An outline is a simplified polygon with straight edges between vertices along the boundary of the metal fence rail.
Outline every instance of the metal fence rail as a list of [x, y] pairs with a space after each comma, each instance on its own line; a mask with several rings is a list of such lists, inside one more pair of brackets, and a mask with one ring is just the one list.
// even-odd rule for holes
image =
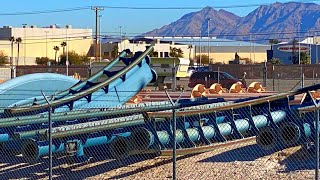
[[[44, 113], [37, 115], [20, 114], [19, 118], [2, 116], [0, 124], [0, 140], [1, 144], [0, 175], [2, 179], [48, 179], [50, 172], [50, 150], [52, 154], [52, 179], [136, 179], [140, 178], [157, 179], [207, 179], [212, 176], [221, 179], [257, 179], [261, 178], [282, 179], [308, 179], [317, 177], [318, 161], [318, 133], [319, 111], [315, 106], [317, 102], [308, 101], [309, 105], [302, 105], [289, 103], [290, 99], [285, 98], [277, 100], [271, 97], [271, 101], [256, 102], [249, 106], [244, 105], [243, 100], [232, 102], [223, 102], [217, 101], [202, 105], [188, 104], [186, 108], [181, 106], [176, 102], [151, 102], [139, 104], [133, 104], [121, 107], [92, 107], [84, 109], [75, 109], [70, 112], [62, 112]], [[48, 132], [51, 123], [53, 133]], [[52, 147], [48, 140], [52, 137]]]

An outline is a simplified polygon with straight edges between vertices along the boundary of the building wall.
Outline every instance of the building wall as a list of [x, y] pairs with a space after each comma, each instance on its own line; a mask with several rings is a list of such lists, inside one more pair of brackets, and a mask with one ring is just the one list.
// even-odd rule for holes
[[[68, 51], [74, 51], [80, 54], [88, 54], [90, 47], [92, 43], [92, 29], [81, 29], [59, 28], [32, 28], [28, 27], [26, 28], [0, 28], [0, 51], [2, 51], [9, 56], [11, 56], [11, 44], [9, 39], [12, 35], [16, 38], [21, 37], [22, 41], [20, 44], [19, 62], [17, 63], [20, 65], [35, 65], [35, 57], [47, 57], [51, 59], [55, 59], [55, 51], [52, 47], [57, 46], [61, 49], [57, 52], [57, 56], [63, 53], [63, 49], [60, 44], [64, 41], [68, 42]], [[13, 50], [14, 64], [16, 63], [18, 48], [16, 42], [13, 46]]]
[[[292, 43], [285, 43], [281, 44], [273, 45], [273, 57], [278, 59], [284, 64], [292, 64], [292, 60], [293, 54], [292, 50], [288, 49], [292, 47]], [[320, 44], [305, 44], [301, 43], [300, 46], [300, 48], [306, 47], [307, 49], [307, 54], [309, 54], [310, 52], [310, 47], [311, 45], [311, 64], [319, 64], [320, 60]], [[299, 45], [296, 45], [296, 49], [295, 52], [297, 57], [298, 57]], [[282, 50], [285, 46], [288, 50], [287, 51], [281, 50], [281, 46], [282, 47]], [[302, 52], [303, 52], [303, 50], [299, 50]]]
[[[154, 52], [158, 52], [158, 57], [168, 57], [168, 56], [170, 52], [170, 47], [174, 47], [179, 48], [183, 51], [183, 57], [185, 58], [189, 58], [189, 54], [190, 52], [190, 58], [193, 58], [194, 56], [194, 51], [191, 47], [191, 51], [189, 48], [188, 50], [188, 45], [174, 44], [175, 43], [169, 44], [171, 43], [166, 43], [154, 42], [152, 44], [154, 47]], [[120, 43], [118, 43], [119, 51], [120, 52], [125, 49], [130, 49], [132, 52], [143, 51], [146, 49], [146, 46], [150, 46], [151, 44], [148, 44], [144, 42], [140, 42], [130, 43], [130, 41], [129, 40], [125, 40]]]
[[[222, 53], [210, 53], [211, 64], [212, 63], [218, 63], [229, 64], [229, 61], [231, 61], [235, 60], [235, 53], [233, 52], [224, 52]], [[251, 59], [253, 63], [259, 63], [267, 61], [267, 56], [266, 52], [258, 52], [254, 53], [246, 52], [241, 53], [241, 52], [237, 54], [241, 57], [239, 58], [246, 58]], [[206, 53], [202, 53], [206, 55], [208, 54]]]
[[[172, 42], [162, 42], [161, 44], [159, 40], [154, 40], [148, 44], [144, 41], [141, 41], [132, 43], [131, 44], [129, 40], [125, 40], [120, 43], [116, 44], [104, 44], [102, 47], [102, 52], [106, 55], [110, 55], [114, 45], [118, 45], [120, 53], [123, 49], [129, 49], [133, 52], [140, 51], [144, 51], [146, 48], [146, 46], [150, 46], [152, 44], [154, 47], [154, 51], [159, 53], [157, 57], [168, 57], [170, 51], [170, 47], [174, 47], [179, 48], [183, 51], [183, 58], [193, 59], [200, 54], [200, 53], [204, 55], [208, 55], [208, 46], [198, 46], [192, 45], [190, 49], [190, 44], [179, 44]], [[267, 61], [267, 51], [271, 47], [267, 45], [253, 46], [237, 46], [231, 45], [233, 46], [210, 46], [210, 59], [212, 59], [212, 63], [222, 63], [227, 64], [235, 59], [235, 53], [237, 52], [240, 58], [246, 58], [251, 59], [253, 63], [259, 63]]]

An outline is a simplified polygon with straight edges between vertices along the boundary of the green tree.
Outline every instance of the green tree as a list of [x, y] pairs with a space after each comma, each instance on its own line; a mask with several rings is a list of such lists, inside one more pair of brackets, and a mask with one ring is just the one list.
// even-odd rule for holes
[[63, 49], [63, 54], [65, 54], [65, 48], [67, 45], [67, 43], [65, 42], [63, 42], [60, 44]]
[[305, 52], [301, 52], [300, 55], [300, 64], [310, 64], [310, 56]]
[[8, 60], [8, 56], [5, 55], [3, 51], [0, 51], [0, 65], [4, 65], [9, 63]]
[[11, 44], [11, 54], [10, 61], [10, 65], [13, 65], [13, 45], [15, 41], [15, 37], [13, 36], [9, 38], [9, 40]]
[[209, 64], [210, 63], [209, 60], [208, 55], [202, 54], [201, 57], [201, 63], [200, 60], [200, 55], [197, 55], [196, 58], [196, 62], [199, 64], [197, 65]]
[[153, 49], [150, 53], [149, 56], [152, 57], [158, 57], [158, 52]]
[[273, 50], [273, 44], [278, 44], [281, 42], [279, 40], [275, 39], [269, 39], [269, 43], [271, 46], [271, 50]]
[[297, 54], [296, 49], [295, 47], [297, 46], [298, 40], [294, 39], [293, 39], [292, 43], [293, 47], [292, 54], [292, 63], [295, 64], [299, 64], [298, 52]]
[[111, 53], [112, 58], [113, 58], [117, 57], [119, 53], [119, 49], [118, 45], [115, 45], [112, 50]]
[[[78, 54], [74, 51], [69, 51], [68, 54], [68, 60], [70, 65], [77, 65], [86, 64], [90, 62], [90, 58], [85, 55], [80, 55]], [[62, 54], [61, 56], [60, 54], [60, 60], [59, 64], [65, 65], [66, 63], [66, 54]]]
[[20, 53], [20, 44], [22, 41], [21, 37], [18, 37], [15, 41], [17, 44], [17, 56], [16, 65], [18, 65]]
[[50, 59], [47, 57], [36, 57], [36, 64], [39, 65], [48, 65], [48, 62], [52, 63], [50, 64], [52, 65], [56, 64], [55, 60]]
[[53, 48], [55, 51], [55, 60], [57, 63], [57, 53], [60, 49], [59, 46], [54, 46], [54, 48]]
[[244, 60], [245, 62], [245, 64], [253, 64], [253, 63], [252, 59], [246, 57], [244, 58], [240, 58], [240, 60]]
[[189, 61], [191, 58], [191, 51], [193, 48], [194, 47], [190, 44], [188, 45], [189, 53]]
[[172, 47], [174, 48], [170, 47], [170, 54], [169, 52], [170, 57], [174, 57], [181, 58], [183, 57], [183, 52], [180, 48]]
[[277, 65], [281, 64], [281, 63], [280, 59], [276, 58], [273, 58], [270, 60], [271, 64]]

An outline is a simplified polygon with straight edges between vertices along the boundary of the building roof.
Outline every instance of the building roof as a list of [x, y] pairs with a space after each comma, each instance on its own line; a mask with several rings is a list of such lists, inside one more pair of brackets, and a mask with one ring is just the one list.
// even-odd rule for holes
[[[164, 37], [144, 37], [147, 39], [159, 39], [162, 41], [174, 42], [177, 44], [190, 44], [196, 46], [208, 46], [208, 37]], [[269, 45], [254, 43], [247, 42], [243, 41], [238, 41], [226, 39], [218, 39], [215, 37], [210, 37], [209, 40], [209, 45], [212, 46], [253, 46], [260, 47], [258, 46], [264, 47], [269, 46]]]

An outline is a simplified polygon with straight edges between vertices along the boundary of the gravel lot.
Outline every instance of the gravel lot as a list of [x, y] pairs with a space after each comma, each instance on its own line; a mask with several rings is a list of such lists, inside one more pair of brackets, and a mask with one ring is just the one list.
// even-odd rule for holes
[[[213, 151], [192, 156], [182, 156], [178, 158], [177, 165], [177, 178], [180, 179], [314, 179], [314, 174], [312, 156], [308, 151], [303, 150], [299, 147], [290, 148], [282, 151], [269, 154], [260, 150], [256, 145], [254, 141], [250, 143], [225, 148], [221, 148]], [[120, 168], [115, 171], [108, 172], [88, 178], [89, 179], [172, 179], [172, 165], [169, 158], [159, 157], [154, 159], [144, 161]]]
[[[195, 155], [179, 156], [177, 162], [177, 178], [180, 179], [314, 179], [314, 159], [312, 153], [299, 146], [272, 153], [261, 150], [255, 143], [255, 140], [252, 141], [227, 147], [222, 147], [209, 152]], [[101, 179], [172, 179], [172, 163], [170, 157], [158, 157], [150, 159], [138, 157], [131, 157], [122, 162], [111, 160], [105, 160], [103, 149], [94, 151], [100, 154], [100, 159], [94, 158], [87, 163], [67, 165], [66, 163], [58, 163], [55, 157], [54, 168], [55, 179], [86, 179], [90, 180]], [[11, 158], [3, 156], [0, 162], [0, 179], [46, 179], [48, 165], [47, 158], [42, 162], [36, 162], [28, 163], [20, 157]], [[96, 153], [94, 157], [98, 157]]]

